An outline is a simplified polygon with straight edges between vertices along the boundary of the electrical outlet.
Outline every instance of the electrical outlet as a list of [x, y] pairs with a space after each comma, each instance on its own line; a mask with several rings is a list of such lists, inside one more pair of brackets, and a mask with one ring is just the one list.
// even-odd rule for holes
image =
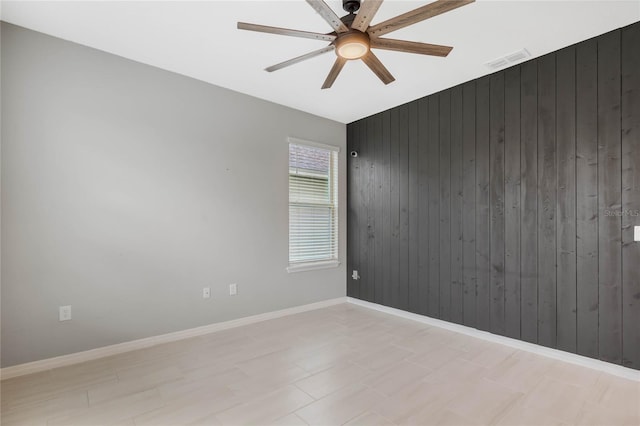
[[352, 275], [352, 279], [354, 280], [358, 280], [360, 278], [359, 274], [357, 270], [353, 270]]
[[640, 226], [635, 226], [634, 229], [634, 241], [640, 241]]
[[206, 299], [210, 298], [211, 294], [210, 291], [210, 287], [204, 287], [202, 296], [205, 300]]
[[229, 285], [229, 294], [232, 295], [237, 295], [237, 284], [234, 283]]
[[71, 305], [66, 305], [68, 306], [60, 306], [59, 309], [59, 321], [68, 321], [72, 319], [72, 316]]

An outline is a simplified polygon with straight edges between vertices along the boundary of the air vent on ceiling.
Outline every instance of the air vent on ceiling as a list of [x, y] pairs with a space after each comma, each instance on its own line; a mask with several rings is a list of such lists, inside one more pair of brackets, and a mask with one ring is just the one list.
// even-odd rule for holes
[[530, 54], [526, 49], [521, 49], [521, 50], [505, 55], [504, 56], [485, 63], [486, 66], [492, 70], [496, 70], [504, 67], [510, 65], [520, 62], [532, 56]]

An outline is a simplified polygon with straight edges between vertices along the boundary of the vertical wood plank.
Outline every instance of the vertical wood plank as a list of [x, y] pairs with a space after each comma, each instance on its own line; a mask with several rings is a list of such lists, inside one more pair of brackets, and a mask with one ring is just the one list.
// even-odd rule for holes
[[452, 322], [463, 324], [463, 230], [462, 226], [464, 212], [463, 207], [463, 156], [462, 143], [463, 121], [462, 117], [463, 109], [462, 86], [457, 86], [451, 89], [451, 318]]
[[409, 280], [409, 124], [408, 105], [399, 106], [399, 139], [400, 177], [400, 230], [399, 273], [398, 307], [404, 310], [408, 310]]
[[360, 151], [359, 161], [360, 169], [360, 181], [359, 196], [361, 204], [360, 209], [359, 232], [360, 244], [359, 242], [360, 251], [359, 256], [360, 278], [358, 281], [357, 290], [359, 298], [366, 300], [368, 283], [370, 278], [368, 264], [369, 253], [368, 234], [368, 225], [369, 189], [368, 185], [370, 158], [367, 151], [368, 146], [367, 139], [367, 120], [363, 119], [358, 124], [358, 136]]
[[538, 330], [538, 343], [550, 347], [556, 347], [556, 224], [557, 189], [557, 164], [555, 128], [556, 128], [556, 94], [555, 77], [556, 73], [555, 54], [550, 54], [538, 59], [538, 190]]
[[440, 274], [439, 266], [440, 258], [439, 236], [440, 216], [439, 195], [440, 191], [439, 182], [440, 171], [439, 166], [439, 100], [437, 96], [430, 96], [428, 108], [428, 124], [429, 164], [428, 168], [429, 174], [429, 280], [429, 307], [428, 311], [429, 315], [435, 318], [439, 318], [440, 303], [440, 290], [439, 286]]
[[490, 329], [493, 333], [505, 335], [505, 290], [504, 286], [505, 254], [505, 201], [505, 145], [504, 140], [505, 136], [504, 83], [504, 72], [492, 74], [490, 80], [490, 172], [489, 181], [490, 215], [490, 284], [491, 308]]
[[450, 127], [451, 113], [451, 99], [449, 89], [439, 93], [440, 109], [439, 125], [440, 165], [440, 265], [440, 318], [444, 320], [450, 320], [451, 310], [451, 175], [451, 131]]
[[522, 145], [521, 154], [521, 226], [521, 338], [526, 341], [534, 343], [538, 341], [537, 331], [538, 315], [538, 273], [537, 269], [538, 259], [538, 234], [537, 230], [538, 216], [538, 199], [537, 195], [538, 167], [537, 155], [538, 137], [538, 90], [537, 61], [530, 61], [521, 65], [521, 141]]
[[577, 309], [577, 354], [598, 358], [598, 197], [598, 174], [597, 165], [598, 161], [597, 120], [597, 41], [591, 40], [576, 46], [576, 229], [577, 245], [576, 249]]
[[375, 222], [376, 198], [375, 181], [377, 154], [375, 117], [368, 117], [366, 120], [366, 156], [367, 160], [366, 185], [368, 203], [367, 204], [367, 226], [366, 230], [367, 236], [367, 257], [366, 261], [367, 273], [367, 280], [362, 282], [366, 285], [364, 296], [365, 300], [375, 303], [375, 282], [376, 278], [375, 251], [375, 236], [376, 226]]
[[372, 170], [374, 175], [373, 182], [373, 192], [372, 196], [373, 202], [373, 222], [372, 226], [373, 232], [374, 262], [374, 282], [372, 300], [376, 303], [382, 303], [383, 293], [383, 277], [382, 279], [384, 265], [383, 248], [384, 243], [383, 238], [383, 222], [382, 211], [385, 197], [381, 190], [384, 173], [383, 158], [383, 128], [382, 113], [369, 117], [373, 123], [373, 135], [369, 135], [374, 147], [372, 151], [374, 166]]
[[464, 299], [463, 314], [463, 324], [474, 328], [476, 324], [476, 229], [476, 206], [475, 202], [476, 192], [476, 122], [475, 115], [476, 109], [475, 82], [470, 82], [463, 85], [463, 197], [463, 208], [464, 212], [463, 229], [463, 295]]
[[408, 104], [409, 146], [408, 152], [409, 188], [409, 205], [408, 209], [409, 221], [409, 246], [408, 250], [409, 270], [408, 303], [408, 310], [415, 313], [419, 312], [419, 258], [420, 254], [419, 249], [419, 219], [418, 215], [419, 197], [419, 165], [418, 161], [419, 157], [418, 146], [418, 104], [416, 100]]
[[391, 112], [388, 110], [382, 113], [382, 137], [383, 145], [381, 165], [383, 173], [382, 180], [382, 186], [380, 192], [380, 198], [382, 205], [382, 270], [382, 304], [389, 306], [392, 300], [390, 295], [391, 283], [390, 247], [391, 237], [391, 213], [390, 209], [391, 199], [390, 183], [391, 179], [390, 153], [391, 149], [390, 123], [391, 119]]
[[[347, 296], [352, 297], [356, 297], [354, 289], [355, 281], [351, 277], [351, 271], [357, 268], [355, 261], [355, 257], [357, 253], [357, 231], [359, 227], [357, 223], [357, 206], [359, 205], [356, 198], [357, 188], [356, 177], [358, 169], [357, 160], [348, 156], [347, 159], [347, 250]], [[355, 132], [355, 123], [351, 123], [347, 125], [347, 149], [349, 152], [356, 149]]]
[[621, 318], [622, 314], [621, 297], [622, 232], [621, 211], [621, 122], [620, 103], [621, 99], [620, 86], [620, 30], [603, 35], [598, 40], [598, 164], [599, 228], [599, 350], [601, 359], [612, 362], [620, 363], [622, 356]]
[[390, 279], [388, 284], [391, 290], [390, 295], [391, 299], [390, 306], [396, 308], [400, 308], [399, 296], [400, 254], [400, 194], [401, 190], [400, 177], [400, 170], [402, 166], [399, 147], [399, 111], [397, 107], [390, 111], [390, 213], [391, 219], [390, 268]]
[[520, 187], [521, 138], [520, 117], [521, 102], [520, 97], [520, 67], [513, 67], [505, 71], [505, 319], [505, 333], [508, 337], [520, 338], [520, 305], [521, 301], [520, 280], [521, 276], [520, 239], [521, 198]]
[[622, 77], [622, 91], [621, 108], [622, 116], [622, 186], [623, 230], [622, 288], [623, 302], [623, 353], [622, 364], [631, 368], [640, 369], [640, 268], [637, 263], [640, 258], [640, 243], [634, 241], [634, 226], [640, 226], [640, 48], [640, 25], [635, 25], [622, 29], [621, 57]]
[[418, 159], [419, 165], [419, 202], [418, 209], [419, 231], [419, 250], [420, 254], [418, 275], [419, 273], [419, 313], [425, 315], [429, 313], [429, 233], [429, 176], [428, 163], [429, 159], [428, 130], [428, 98], [418, 99], [419, 141]]
[[491, 292], [490, 288], [491, 276], [490, 253], [490, 230], [491, 226], [489, 185], [490, 181], [490, 77], [484, 77], [477, 80], [476, 87], [476, 208], [476, 275], [477, 279], [476, 324], [477, 328], [488, 331], [491, 329]]
[[557, 81], [557, 117], [556, 132], [558, 157], [557, 184], [557, 293], [557, 347], [565, 351], [576, 352], [577, 346], [577, 316], [576, 295], [577, 289], [576, 272], [576, 175], [575, 160], [576, 136], [575, 57], [575, 47], [560, 50], [556, 55], [557, 67], [556, 77]]

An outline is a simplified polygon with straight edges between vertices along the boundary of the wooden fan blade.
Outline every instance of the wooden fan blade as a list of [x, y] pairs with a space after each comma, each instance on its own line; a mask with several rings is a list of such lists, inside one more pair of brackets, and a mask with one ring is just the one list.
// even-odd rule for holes
[[326, 47], [297, 57], [266, 68], [265, 71], [272, 72], [306, 60], [320, 55], [334, 50], [335, 49], [334, 45], [330, 45]]
[[297, 37], [319, 40], [331, 42], [336, 39], [335, 35], [303, 31], [269, 26], [248, 23], [238, 22], [236, 27], [239, 29], [274, 34]]
[[366, 32], [368, 27], [383, 1], [384, 0], [364, 0], [361, 5], [357, 13], [356, 17], [351, 26], [352, 29], [356, 29], [362, 32]]
[[347, 60], [343, 58], [338, 56], [325, 81], [321, 89], [327, 89], [331, 87], [347, 61]]
[[372, 38], [370, 41], [370, 47], [379, 49], [426, 55], [446, 57], [454, 47], [416, 42], [392, 39], [376, 38]]
[[413, 24], [441, 14], [471, 3], [476, 0], [438, 0], [431, 3], [388, 20], [375, 25], [369, 28], [368, 33], [373, 37], [378, 37], [391, 32], [395, 31]]
[[347, 32], [349, 29], [341, 20], [329, 6], [322, 0], [306, 0], [309, 5], [338, 33]]
[[379, 77], [382, 82], [386, 85], [396, 80], [387, 69], [375, 55], [370, 51], [366, 55], [362, 57], [363, 62]]

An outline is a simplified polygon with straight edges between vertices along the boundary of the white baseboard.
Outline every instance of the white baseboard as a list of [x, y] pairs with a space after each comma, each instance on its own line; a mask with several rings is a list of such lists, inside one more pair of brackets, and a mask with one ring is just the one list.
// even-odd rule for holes
[[640, 381], [640, 371], [603, 361], [531, 343], [507, 337], [494, 334], [458, 324], [448, 322], [418, 314], [413, 313], [353, 298], [347, 297], [349, 303], [423, 323], [429, 325], [445, 329], [481, 339], [501, 344], [518, 349], [566, 362], [601, 371], [627, 379]]
[[57, 357], [41, 360], [0, 369], [0, 379], [3, 380], [106, 357], [157, 345], [181, 340], [263, 321], [327, 307], [347, 302], [356, 305], [441, 328], [555, 359], [601, 371], [631, 380], [640, 381], [640, 371], [591, 358], [542, 346], [452, 323], [349, 297], [342, 297], [237, 319], [151, 337], [136, 340]]
[[327, 307], [347, 302], [346, 296], [323, 301], [237, 319], [165, 334], [93, 349], [85, 351], [12, 366], [0, 369], [0, 381], [20, 376], [93, 360], [161, 344], [185, 339], [263, 321]]

